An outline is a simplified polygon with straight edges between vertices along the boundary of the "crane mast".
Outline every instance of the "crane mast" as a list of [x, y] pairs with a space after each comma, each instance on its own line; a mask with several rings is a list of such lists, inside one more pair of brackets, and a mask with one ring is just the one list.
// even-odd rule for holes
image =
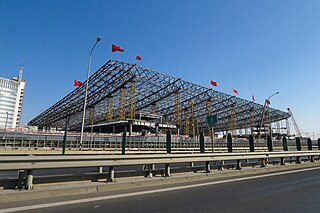
[[293, 124], [297, 135], [297, 137], [301, 137], [302, 136], [297, 124], [292, 112], [291, 111], [289, 107], [288, 109], [287, 109], [289, 114], [290, 114], [292, 121]]

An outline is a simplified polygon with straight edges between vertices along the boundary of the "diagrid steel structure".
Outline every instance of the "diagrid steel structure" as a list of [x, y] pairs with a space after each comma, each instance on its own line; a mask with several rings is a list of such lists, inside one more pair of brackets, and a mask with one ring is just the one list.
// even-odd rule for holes
[[[181, 133], [193, 132], [188, 130], [197, 124], [197, 128], [206, 133], [208, 129], [206, 121], [206, 116], [216, 114], [218, 117], [218, 121], [214, 127], [215, 131], [233, 131], [239, 129], [249, 129], [254, 127], [259, 127], [261, 120], [265, 123], [280, 121], [291, 117], [288, 113], [272, 108], [269, 109], [269, 120], [262, 120], [263, 110], [263, 105], [227, 94], [174, 77], [132, 64], [114, 60], [110, 60], [89, 77], [87, 104], [87, 110], [85, 118], [85, 124], [87, 128], [91, 125], [108, 124], [116, 121], [131, 120], [137, 120], [139, 115], [143, 114], [154, 115], [154, 119], [162, 123], [173, 124]], [[65, 119], [70, 118], [69, 128], [75, 130], [80, 130], [86, 81], [82, 86], [78, 87], [69, 94], [29, 122], [28, 125], [32, 125], [42, 127], [54, 127], [63, 128], [65, 124]]]

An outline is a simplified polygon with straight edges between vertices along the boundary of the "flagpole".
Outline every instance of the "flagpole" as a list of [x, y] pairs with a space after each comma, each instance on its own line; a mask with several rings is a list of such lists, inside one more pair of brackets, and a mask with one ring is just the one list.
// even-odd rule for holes
[[89, 56], [88, 65], [87, 74], [86, 85], [84, 101], [83, 111], [82, 122], [80, 138], [80, 143], [79, 145], [81, 150], [82, 146], [83, 138], [83, 134], [85, 118], [86, 108], [87, 102], [88, 86], [89, 84], [90, 70], [92, 55], [94, 49], [97, 44], [97, 43], [101, 41], [101, 37], [97, 37], [96, 41], [91, 50]]

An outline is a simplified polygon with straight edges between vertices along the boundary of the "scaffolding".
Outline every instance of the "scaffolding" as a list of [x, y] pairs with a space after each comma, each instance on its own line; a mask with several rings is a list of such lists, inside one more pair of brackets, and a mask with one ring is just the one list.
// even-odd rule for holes
[[[88, 84], [87, 109], [95, 107], [94, 124], [99, 125], [110, 122], [115, 118], [119, 120], [133, 119], [137, 113], [154, 114], [169, 124], [175, 125], [182, 122], [182, 117], [179, 122], [179, 112], [186, 112], [190, 107], [190, 102], [193, 102], [192, 111], [189, 115], [184, 114], [184, 133], [188, 128], [185, 124], [188, 119], [192, 126], [192, 134], [195, 134], [195, 114], [197, 124], [199, 129], [208, 131], [206, 120], [208, 113], [206, 109], [207, 100], [212, 99], [211, 114], [219, 114], [219, 119], [214, 128], [216, 132], [225, 131], [230, 130], [230, 120], [233, 120], [232, 130], [243, 129], [249, 125], [254, 126], [259, 126], [262, 116], [264, 106], [260, 104], [227, 94], [168, 75], [128, 63], [112, 60], [110, 60], [90, 76]], [[70, 121], [69, 126], [71, 130], [80, 130], [82, 121], [83, 103], [86, 87], [85, 89], [86, 81], [82, 85], [78, 87], [59, 101], [31, 120], [28, 125], [43, 127], [49, 127], [64, 128], [66, 116], [70, 117]], [[288, 119], [290, 117], [289, 113], [276, 109], [269, 108], [271, 122]], [[254, 108], [254, 120], [252, 125], [251, 120], [251, 109]], [[126, 93], [125, 88], [129, 88], [128, 95], [128, 103], [126, 103]], [[116, 102], [111, 106], [109, 101], [110, 97]], [[84, 124], [90, 124], [90, 120], [87, 116]]]
[[136, 103], [136, 90], [135, 81], [132, 81], [131, 86], [130, 95], [130, 99], [129, 108], [128, 115], [129, 119], [135, 119]]

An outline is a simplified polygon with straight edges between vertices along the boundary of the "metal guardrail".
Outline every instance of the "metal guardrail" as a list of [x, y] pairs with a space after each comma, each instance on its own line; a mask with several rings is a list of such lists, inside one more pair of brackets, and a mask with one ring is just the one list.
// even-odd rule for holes
[[[18, 132], [0, 132], [0, 148], [12, 148], [17, 149], [21, 148], [36, 149], [60, 149], [63, 145], [63, 135], [61, 134], [30, 133]], [[94, 135], [85, 135], [81, 149], [90, 150], [108, 150], [108, 151], [121, 149], [122, 136], [92, 134]], [[162, 135], [159, 136], [135, 136], [127, 137], [126, 148], [129, 151], [143, 150], [158, 151], [166, 151], [166, 137]], [[172, 136], [172, 151], [199, 151], [200, 147], [199, 138], [189, 138]], [[71, 135], [67, 137], [66, 150], [75, 150], [80, 148], [80, 142], [79, 144], [80, 136], [78, 135]], [[246, 148], [249, 150], [249, 140], [238, 139], [233, 141], [233, 148], [245, 151], [241, 148]], [[226, 139], [215, 139], [213, 146], [218, 151], [227, 151], [227, 146]], [[257, 140], [253, 143], [255, 148], [260, 151], [267, 151], [267, 140]], [[273, 143], [275, 151], [283, 151], [282, 140], [275, 140]], [[288, 140], [288, 149], [292, 151], [296, 150], [296, 140]], [[205, 137], [204, 139], [205, 149], [212, 149], [212, 142], [210, 138]], [[307, 150], [307, 139], [302, 139], [301, 144], [302, 150]], [[315, 139], [312, 142], [314, 148], [317, 149], [318, 143]]]
[[[281, 158], [281, 164], [284, 165], [284, 158], [295, 157], [298, 164], [301, 156], [308, 156], [312, 163], [314, 160], [314, 156], [320, 155], [320, 151], [288, 151], [286, 152], [262, 152], [240, 153], [213, 153], [191, 154], [164, 154], [142, 155], [124, 155], [102, 156], [23, 156], [0, 156], [0, 171], [24, 170], [19, 173], [17, 188], [22, 189], [24, 185], [26, 189], [32, 189], [33, 181], [33, 170], [48, 169], [76, 168], [93, 167], [109, 167], [109, 171], [107, 180], [111, 182], [114, 181], [114, 176], [115, 172], [114, 167], [134, 165], [148, 165], [148, 176], [152, 177], [152, 164], [165, 164], [165, 169], [164, 176], [170, 177], [170, 164], [177, 163], [204, 162], [206, 163], [206, 172], [210, 172], [210, 162], [215, 161], [220, 162], [222, 169], [223, 165], [223, 161], [237, 161], [237, 169], [241, 169], [241, 160], [254, 159], [259, 159], [261, 163], [261, 166], [266, 166], [267, 159], [274, 158]], [[23, 178], [26, 173], [26, 179]]]

